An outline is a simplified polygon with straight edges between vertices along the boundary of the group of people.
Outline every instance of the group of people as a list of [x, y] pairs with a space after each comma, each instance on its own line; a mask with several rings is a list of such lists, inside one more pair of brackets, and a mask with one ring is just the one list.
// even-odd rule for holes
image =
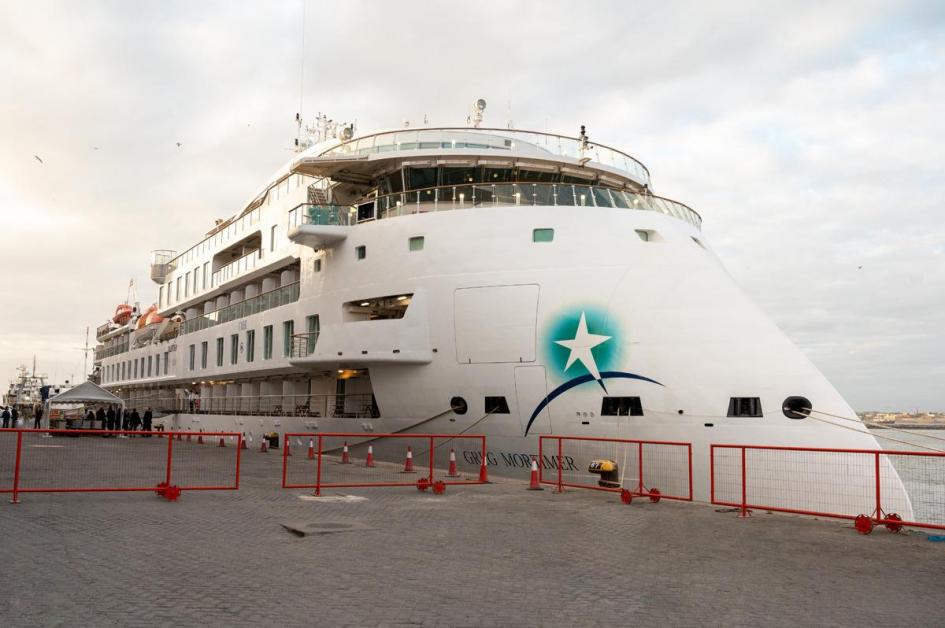
[[[2, 417], [2, 428], [14, 428], [18, 427], [19, 416], [19, 412], [16, 406], [3, 407], [0, 411], [0, 417]], [[34, 422], [33, 429], [41, 429], [41, 422], [43, 415], [43, 409], [42, 405], [36, 405], [34, 409]]]
[[118, 430], [127, 431], [136, 431], [140, 429], [145, 432], [152, 432], [152, 426], [153, 414], [149, 406], [145, 410], [143, 416], [134, 407], [130, 410], [114, 407], [110, 405], [107, 409], [100, 407], [94, 412], [89, 408], [86, 418], [93, 427], [96, 421], [100, 423], [100, 429], [114, 431]]

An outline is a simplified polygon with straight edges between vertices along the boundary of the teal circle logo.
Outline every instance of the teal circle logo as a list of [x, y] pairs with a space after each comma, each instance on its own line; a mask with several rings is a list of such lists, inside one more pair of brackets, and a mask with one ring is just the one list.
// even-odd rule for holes
[[543, 344], [546, 362], [554, 374], [564, 380], [590, 374], [595, 380], [601, 381], [601, 372], [616, 370], [622, 359], [621, 350], [623, 340], [618, 321], [602, 309], [592, 306], [575, 306], [552, 318], [551, 322], [547, 325]]

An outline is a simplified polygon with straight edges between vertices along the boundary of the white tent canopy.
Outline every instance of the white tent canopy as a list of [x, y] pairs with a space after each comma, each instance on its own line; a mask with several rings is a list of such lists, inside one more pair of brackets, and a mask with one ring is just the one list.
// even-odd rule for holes
[[49, 399], [47, 403], [54, 404], [111, 404], [124, 405], [124, 401], [119, 397], [111, 393], [100, 386], [90, 381], [86, 381]]

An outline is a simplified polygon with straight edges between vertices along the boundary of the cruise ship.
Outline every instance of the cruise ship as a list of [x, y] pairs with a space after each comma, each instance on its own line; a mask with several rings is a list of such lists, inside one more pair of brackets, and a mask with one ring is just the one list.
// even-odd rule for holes
[[692, 442], [695, 499], [709, 500], [709, 443], [784, 445], [877, 449], [877, 442], [862, 423], [837, 424], [811, 416], [812, 409], [839, 417], [857, 417], [851, 407], [810, 361], [735, 284], [701, 230], [702, 216], [687, 205], [658, 195], [647, 168], [633, 156], [590, 138], [583, 126], [573, 136], [483, 126], [484, 101], [479, 100], [465, 126], [401, 128], [362, 135], [355, 126], [320, 117], [302, 131], [297, 152], [231, 217], [216, 221], [186, 249], [153, 251], [149, 273], [157, 288], [157, 303], [147, 308], [124, 302], [97, 331], [96, 372], [101, 383], [133, 406], [166, 412], [170, 428], [236, 431], [257, 439], [264, 433], [298, 431], [381, 433], [404, 432], [486, 434], [498, 473], [523, 473], [543, 434]]

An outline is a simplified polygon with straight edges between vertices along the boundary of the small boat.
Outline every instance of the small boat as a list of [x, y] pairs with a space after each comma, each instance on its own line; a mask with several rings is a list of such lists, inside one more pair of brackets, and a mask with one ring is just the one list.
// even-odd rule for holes
[[120, 325], [127, 324], [131, 319], [133, 312], [133, 307], [126, 303], [117, 305], [115, 313], [112, 319], [112, 321]]

